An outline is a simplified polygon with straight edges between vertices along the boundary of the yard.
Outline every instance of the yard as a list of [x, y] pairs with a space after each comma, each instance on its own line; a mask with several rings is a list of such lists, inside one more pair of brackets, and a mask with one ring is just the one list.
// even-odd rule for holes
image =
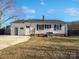
[[18, 44], [17, 45], [11, 46], [0, 51], [0, 59], [79, 59], [79, 38], [78, 40], [79, 37], [52, 37], [54, 38], [48, 37], [49, 38], [45, 37], [32, 37], [29, 41]]

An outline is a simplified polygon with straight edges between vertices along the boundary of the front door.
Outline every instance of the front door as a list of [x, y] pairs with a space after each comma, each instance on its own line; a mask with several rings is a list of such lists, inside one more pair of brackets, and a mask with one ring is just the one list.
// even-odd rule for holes
[[30, 35], [30, 26], [26, 26], [26, 35]]
[[18, 35], [18, 28], [15, 28], [15, 35]]
[[26, 28], [26, 35], [30, 35], [30, 29], [28, 28]]

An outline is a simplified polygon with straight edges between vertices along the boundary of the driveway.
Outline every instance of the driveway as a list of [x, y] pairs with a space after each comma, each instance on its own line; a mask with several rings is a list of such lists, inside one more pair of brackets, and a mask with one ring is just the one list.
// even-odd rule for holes
[[29, 40], [30, 38], [30, 36], [0, 36], [0, 50], [6, 48], [10, 46], [15, 45], [19, 43], [21, 43]]

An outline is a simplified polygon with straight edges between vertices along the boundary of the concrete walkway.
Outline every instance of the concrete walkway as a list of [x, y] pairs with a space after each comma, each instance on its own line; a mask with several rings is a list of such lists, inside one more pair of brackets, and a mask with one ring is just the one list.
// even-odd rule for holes
[[29, 40], [30, 38], [30, 36], [0, 36], [0, 50], [6, 48], [10, 46], [15, 45], [19, 43], [21, 43]]

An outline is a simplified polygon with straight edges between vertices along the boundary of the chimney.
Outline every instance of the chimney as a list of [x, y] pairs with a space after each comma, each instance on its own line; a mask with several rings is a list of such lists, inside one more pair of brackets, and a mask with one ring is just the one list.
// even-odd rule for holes
[[44, 21], [44, 16], [42, 16], [42, 21]]

